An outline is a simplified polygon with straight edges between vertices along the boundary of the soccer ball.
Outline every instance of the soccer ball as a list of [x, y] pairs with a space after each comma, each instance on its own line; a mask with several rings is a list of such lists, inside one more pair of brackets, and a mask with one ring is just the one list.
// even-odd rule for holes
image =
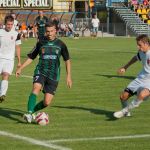
[[43, 126], [48, 124], [49, 122], [49, 118], [48, 114], [47, 114], [44, 112], [39, 112], [36, 116], [35, 120], [37, 123], [38, 124]]

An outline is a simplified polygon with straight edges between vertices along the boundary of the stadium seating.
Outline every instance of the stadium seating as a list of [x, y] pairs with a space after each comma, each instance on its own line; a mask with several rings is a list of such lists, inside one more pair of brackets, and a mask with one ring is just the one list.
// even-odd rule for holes
[[[137, 13], [128, 8], [114, 8], [114, 9], [116, 12], [125, 23], [126, 23], [127, 27], [129, 27], [136, 35], [143, 34], [149, 34], [149, 28], [148, 24], [143, 22], [139, 16], [140, 15], [135, 14]], [[147, 19], [146, 16], [143, 16], [144, 19]]]

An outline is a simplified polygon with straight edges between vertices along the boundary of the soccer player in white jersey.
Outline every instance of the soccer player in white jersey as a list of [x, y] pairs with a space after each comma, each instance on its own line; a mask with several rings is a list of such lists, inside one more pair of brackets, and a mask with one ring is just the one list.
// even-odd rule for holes
[[[120, 98], [123, 109], [114, 113], [114, 117], [119, 118], [121, 118], [125, 116], [131, 116], [130, 111], [135, 108], [139, 106], [144, 100], [150, 96], [150, 40], [147, 35], [140, 35], [136, 38], [137, 44], [137, 46], [139, 50], [137, 54], [124, 66], [118, 70], [119, 75], [120, 74], [124, 74], [129, 66], [133, 64], [139, 60], [142, 63], [143, 67], [141, 71], [138, 75], [126, 88], [122, 93], [120, 96]], [[137, 95], [135, 99], [130, 103], [128, 105], [128, 101], [127, 101], [133, 94], [135, 94]]]
[[[16, 50], [16, 54], [18, 61], [18, 66], [22, 65], [21, 64], [20, 59], [20, 46], [19, 46], [21, 43], [20, 37], [18, 33], [19, 32], [17, 32], [13, 30], [14, 18], [10, 15], [5, 17], [5, 27], [4, 29], [0, 29], [0, 73], [2, 77], [2, 79], [0, 83], [0, 102], [4, 101], [8, 87], [8, 83], [9, 77], [11, 74], [13, 70], [14, 66], [15, 52], [15, 48]], [[16, 45], [16, 49], [15, 47]]]

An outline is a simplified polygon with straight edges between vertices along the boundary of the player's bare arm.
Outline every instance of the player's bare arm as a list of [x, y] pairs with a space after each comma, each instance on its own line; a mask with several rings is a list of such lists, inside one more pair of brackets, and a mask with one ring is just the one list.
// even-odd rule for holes
[[16, 54], [18, 62], [17, 67], [20, 67], [21, 65], [21, 60], [20, 56], [21, 50], [20, 45], [16, 45]]
[[125, 65], [123, 67], [119, 68], [117, 72], [118, 72], [119, 75], [123, 75], [126, 71], [129, 66], [133, 64], [138, 60], [136, 55], [134, 56], [133, 56], [129, 62]]
[[21, 73], [22, 69], [24, 68], [30, 64], [31, 64], [33, 60], [29, 58], [18, 68], [17, 67], [16, 73], [16, 77], [18, 77]]
[[70, 60], [69, 60], [65, 61], [67, 75], [66, 78], [67, 85], [70, 89], [72, 87], [72, 83], [71, 74], [71, 64]]

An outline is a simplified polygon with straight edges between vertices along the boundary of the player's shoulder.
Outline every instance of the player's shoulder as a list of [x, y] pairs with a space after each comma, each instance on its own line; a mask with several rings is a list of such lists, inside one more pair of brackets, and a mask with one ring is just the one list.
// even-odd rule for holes
[[6, 31], [2, 28], [1, 30], [0, 28], [0, 33], [2, 33]]
[[64, 45], [66, 44], [61, 40], [62, 39], [57, 38], [55, 39], [57, 44]]
[[10, 33], [17, 36], [19, 33], [17, 31], [13, 30], [11, 30]]
[[148, 50], [146, 54], [149, 56], [150, 56], [150, 50]]

